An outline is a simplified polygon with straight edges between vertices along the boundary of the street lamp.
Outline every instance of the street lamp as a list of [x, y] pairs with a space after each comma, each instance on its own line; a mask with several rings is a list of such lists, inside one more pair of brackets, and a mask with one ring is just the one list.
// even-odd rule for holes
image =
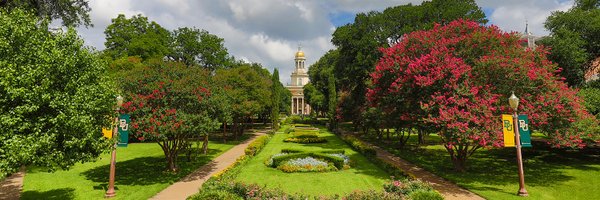
[[528, 192], [525, 188], [524, 177], [524, 173], [523, 166], [521, 149], [520, 136], [518, 126], [518, 116], [517, 112], [519, 103], [519, 99], [515, 95], [513, 91], [512, 94], [509, 98], [509, 103], [514, 112], [513, 117], [513, 128], [515, 131], [516, 140], [517, 156], [519, 175], [519, 190], [517, 194], [520, 196], [528, 196]]
[[[111, 162], [109, 176], [109, 184], [108, 189], [105, 194], [105, 198], [110, 198], [116, 196], [116, 193], [114, 189], [115, 175], [116, 155], [116, 143], [115, 143], [112, 150], [111, 157]], [[119, 95], [116, 99], [117, 103], [116, 112], [117, 112], [117, 116], [115, 119], [115, 125], [113, 129], [113, 138], [114, 138], [118, 137], [118, 129], [119, 119], [118, 114], [123, 103], [123, 97]]]

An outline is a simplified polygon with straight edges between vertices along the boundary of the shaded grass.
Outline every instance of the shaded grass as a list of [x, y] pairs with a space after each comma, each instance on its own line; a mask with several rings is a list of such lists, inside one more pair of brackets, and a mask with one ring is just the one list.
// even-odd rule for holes
[[[524, 199], [515, 195], [518, 189], [518, 173], [515, 148], [487, 149], [481, 149], [468, 159], [468, 171], [464, 173], [454, 171], [449, 155], [443, 147], [436, 142], [440, 140], [437, 135], [430, 135], [428, 144], [417, 148], [415, 137], [408, 141], [410, 145], [398, 151], [392, 144], [383, 145], [387, 150], [409, 161], [422, 167], [431, 172], [447, 179], [488, 199]], [[575, 151], [552, 149], [543, 144], [533, 142], [533, 148], [523, 148], [524, 167], [526, 188], [529, 193], [528, 199], [600, 199], [600, 153], [596, 151]], [[375, 139], [370, 139], [372, 143], [377, 143]]]
[[[176, 173], [165, 172], [166, 164], [163, 152], [159, 145], [155, 143], [134, 143], [125, 148], [117, 148], [117, 156], [115, 186], [117, 195], [115, 199], [148, 199], [168, 186], [195, 170], [199, 167], [208, 163], [214, 158], [233, 147], [240, 142], [229, 142], [225, 144], [220, 142], [211, 141], [209, 145], [209, 152], [207, 156], [200, 155], [188, 163], [184, 156], [180, 156], [179, 161], [180, 172]], [[41, 168], [29, 168], [25, 176], [22, 195], [21, 199], [104, 199], [104, 194], [107, 189], [110, 163], [110, 154], [103, 154], [97, 162], [77, 164], [67, 171], [57, 171], [52, 174]]]
[[[327, 139], [328, 143], [308, 144], [286, 143], [282, 141], [290, 135], [283, 133], [276, 133], [264, 149], [247, 164], [241, 171], [235, 180], [247, 183], [252, 183], [273, 188], [279, 188], [288, 193], [299, 193], [317, 196], [326, 195], [343, 194], [347, 194], [355, 190], [369, 190], [367, 189], [381, 190], [383, 183], [389, 179], [389, 175], [379, 168], [370, 162], [362, 155], [354, 151], [336, 136], [327, 131], [319, 135]], [[281, 149], [292, 148], [307, 151], [317, 151], [337, 149], [344, 149], [346, 153], [350, 158], [352, 168], [338, 171], [326, 172], [286, 173], [274, 168], [267, 167], [264, 163], [270, 156], [281, 152]]]

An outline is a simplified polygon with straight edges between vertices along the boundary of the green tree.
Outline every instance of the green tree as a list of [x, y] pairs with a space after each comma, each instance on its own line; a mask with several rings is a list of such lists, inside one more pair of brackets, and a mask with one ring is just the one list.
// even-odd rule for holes
[[169, 57], [174, 60], [183, 62], [189, 65], [199, 65], [213, 71], [219, 68], [225, 68], [230, 67], [233, 63], [233, 59], [229, 54], [227, 50], [224, 46], [224, 39], [212, 34], [207, 31], [194, 28], [183, 27], [173, 31], [172, 35], [174, 42], [172, 54]]
[[271, 107], [271, 117], [272, 129], [274, 130], [278, 130], [279, 126], [279, 115], [280, 111], [279, 110], [281, 98], [281, 91], [279, 77], [279, 73], [277, 68], [274, 68], [271, 80], [272, 83], [271, 88], [271, 98], [273, 101]]
[[217, 128], [218, 123], [211, 114], [209, 105], [215, 101], [210, 101], [211, 93], [209, 86], [209, 71], [199, 68], [190, 68], [181, 63], [174, 63], [157, 60], [143, 66], [127, 71], [119, 79], [128, 100], [123, 106], [124, 110], [132, 115], [132, 131], [141, 141], [148, 140], [156, 142], [163, 150], [167, 162], [167, 169], [171, 171], [177, 171], [178, 154], [190, 145], [187, 140], [201, 136], [204, 140], [202, 150], [206, 153], [208, 145], [208, 134]]
[[555, 11], [548, 17], [545, 23], [545, 27], [550, 31], [550, 36], [542, 40], [541, 43], [550, 47], [550, 60], [556, 63], [562, 68], [561, 75], [566, 78], [566, 82], [571, 86], [581, 86], [584, 81], [584, 72], [591, 67], [592, 60], [600, 56], [600, 22], [600, 4], [598, 0], [576, 0], [574, 7], [566, 11]]
[[339, 57], [339, 50], [330, 50], [325, 54], [316, 62], [310, 66], [308, 73], [311, 82], [305, 86], [305, 90], [304, 94], [308, 104], [311, 105], [312, 110], [318, 112], [324, 113], [328, 113], [329, 87], [328, 81], [329, 79], [329, 74], [333, 71]]
[[92, 25], [89, 14], [91, 10], [87, 0], [69, 0], [51, 1], [29, 0], [0, 0], [0, 8], [4, 8], [9, 11], [17, 9], [26, 10], [31, 12], [43, 20], [48, 20], [61, 19], [63, 26], [73, 26], [84, 25], [87, 27]]
[[224, 90], [231, 99], [233, 124], [232, 130], [236, 138], [242, 134], [245, 128], [244, 123], [252, 120], [253, 118], [257, 118], [266, 113], [270, 115], [270, 106], [272, 105], [271, 94], [271, 77], [268, 71], [257, 64], [250, 64], [246, 63], [230, 69], [221, 69], [217, 70], [213, 79], [216, 86], [224, 89]]
[[122, 14], [120, 14], [117, 18], [111, 19], [112, 23], [105, 29], [106, 41], [105, 43], [106, 49], [104, 50], [107, 55], [113, 59], [130, 56], [138, 56], [145, 60], [152, 58], [162, 58], [172, 52], [171, 43], [172, 40], [170, 32], [162, 27], [157, 23], [153, 21], [149, 22], [147, 17], [145, 17], [140, 14], [134, 16], [129, 19]]
[[333, 73], [329, 73], [328, 84], [329, 95], [328, 98], [328, 113], [330, 122], [330, 129], [334, 131], [337, 127], [337, 118], [336, 114], [337, 102], [337, 98], [335, 81], [335, 77]]
[[364, 95], [368, 84], [369, 74], [374, 71], [374, 67], [378, 59], [382, 55], [378, 48], [389, 46], [402, 40], [404, 34], [417, 30], [424, 30], [433, 27], [434, 23], [445, 23], [461, 18], [469, 19], [483, 24], [487, 22], [484, 13], [473, 0], [433, 0], [416, 6], [411, 4], [387, 8], [382, 12], [376, 12], [360, 13], [356, 15], [354, 23], [339, 27], [333, 34], [332, 42], [339, 51], [339, 57], [335, 66], [336, 85], [340, 86], [339, 90], [348, 94], [350, 98], [343, 98], [344, 102], [340, 102], [342, 116], [350, 116], [357, 125], [361, 124], [362, 119], [360, 114], [364, 109], [366, 100]]
[[14, 172], [22, 165], [36, 165], [52, 169], [59, 168], [66, 169], [78, 162], [92, 161], [104, 150], [108, 149], [107, 140], [102, 138], [101, 128], [108, 125], [113, 114], [115, 92], [106, 76], [106, 64], [99, 59], [98, 55], [86, 47], [73, 28], [65, 32], [49, 32], [47, 20], [40, 23], [36, 16], [14, 8], [11, 12], [0, 11], [0, 74], [0, 126], [3, 132], [0, 136], [0, 177]]

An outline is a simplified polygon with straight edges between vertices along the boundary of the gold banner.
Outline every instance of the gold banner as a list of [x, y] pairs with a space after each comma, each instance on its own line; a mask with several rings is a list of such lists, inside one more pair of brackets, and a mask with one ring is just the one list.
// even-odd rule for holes
[[514, 147], [515, 145], [515, 136], [513, 118], [511, 115], [502, 115], [502, 122], [504, 138], [504, 146], [507, 147]]

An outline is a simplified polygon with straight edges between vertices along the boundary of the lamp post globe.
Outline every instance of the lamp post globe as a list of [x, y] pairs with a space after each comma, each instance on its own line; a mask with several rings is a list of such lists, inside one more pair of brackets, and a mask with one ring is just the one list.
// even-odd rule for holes
[[508, 101], [509, 99], [509, 104], [511, 108], [515, 111], [517, 110], [519, 103], [519, 99], [514, 93], [513, 91], [512, 94], [509, 98]]
[[117, 103], [117, 109], [118, 109], [122, 106], [123, 102], [123, 97], [120, 95], [116, 97]]

